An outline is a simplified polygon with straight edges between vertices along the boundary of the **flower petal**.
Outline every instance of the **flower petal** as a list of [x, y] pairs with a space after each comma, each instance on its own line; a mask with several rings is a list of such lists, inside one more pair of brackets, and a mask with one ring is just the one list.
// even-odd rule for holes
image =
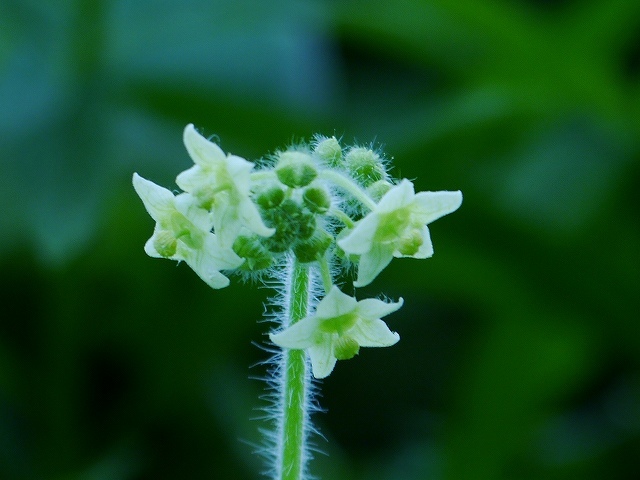
[[358, 255], [362, 255], [370, 250], [381, 218], [373, 212], [371, 212], [357, 223], [354, 229], [343, 238], [338, 241], [338, 245], [347, 253]]
[[226, 158], [226, 169], [233, 182], [235, 188], [238, 193], [244, 196], [248, 196], [250, 192], [250, 188], [251, 184], [250, 179], [251, 170], [253, 169], [254, 164], [240, 157], [233, 155]]
[[308, 348], [315, 344], [315, 340], [318, 336], [318, 322], [316, 318], [312, 317], [306, 317], [278, 333], [269, 335], [271, 341], [275, 344], [283, 348], [304, 349]]
[[429, 230], [426, 224], [423, 228], [422, 239], [423, 237], [423, 243], [418, 250], [418, 252], [412, 258], [423, 259], [433, 256], [434, 252], [433, 245], [431, 239]]
[[352, 297], [343, 293], [337, 286], [333, 285], [328, 294], [321, 300], [317, 306], [316, 311], [314, 316], [319, 319], [329, 319], [339, 317], [355, 310], [358, 302]]
[[438, 191], [436, 192], [420, 192], [415, 195], [414, 202], [412, 206], [412, 211], [415, 221], [424, 224], [430, 223], [445, 215], [451, 213], [460, 207], [462, 200], [462, 193], [459, 191]]
[[135, 190], [141, 199], [148, 213], [156, 222], [161, 223], [170, 217], [173, 212], [175, 212], [174, 196], [169, 190], [154, 183], [134, 173], [132, 182]]
[[358, 305], [356, 310], [358, 316], [366, 320], [370, 320], [379, 319], [392, 313], [400, 309], [403, 304], [403, 299], [401, 298], [396, 302], [387, 302], [377, 299], [366, 299], [358, 302]]
[[199, 165], [193, 165], [193, 166], [179, 174], [176, 178], [176, 183], [180, 188], [186, 192], [193, 193], [199, 192], [202, 188], [203, 184], [203, 179], [205, 175], [205, 170]]
[[360, 258], [358, 269], [358, 279], [352, 284], [356, 287], [362, 287], [370, 284], [385, 267], [390, 263], [393, 258], [393, 247], [387, 244], [373, 243], [370, 251], [366, 252]]
[[391, 188], [381, 199], [375, 211], [377, 213], [387, 213], [409, 205], [414, 197], [414, 188], [413, 183], [406, 179], [402, 179], [401, 183]]
[[326, 378], [333, 370], [337, 361], [337, 359], [333, 353], [333, 335], [326, 335], [329, 337], [326, 342], [312, 346], [307, 351], [312, 364], [312, 371], [315, 378], [319, 379]]
[[228, 192], [223, 192], [218, 195], [215, 208], [212, 210], [212, 214], [214, 229], [219, 241], [220, 245], [226, 247], [231, 247], [238, 235], [242, 227], [242, 223], [239, 217], [237, 208], [230, 204]]
[[164, 258], [163, 256], [158, 253], [155, 247], [156, 233], [158, 231], [157, 227], [155, 228], [153, 236], [148, 239], [144, 246], [144, 250], [147, 255], [154, 258]]
[[195, 197], [188, 193], [181, 193], [175, 197], [175, 206], [178, 211], [192, 222], [195, 226], [204, 231], [210, 231], [213, 225], [213, 220], [210, 212], [200, 207]]
[[361, 347], [383, 347], [390, 346], [398, 342], [400, 338], [398, 334], [390, 330], [384, 321], [377, 319], [372, 321], [366, 321], [358, 322], [349, 332], [349, 336], [356, 340]]
[[234, 269], [240, 266], [244, 261], [244, 259], [240, 257], [230, 248], [220, 247], [215, 235], [207, 232], [203, 248], [209, 256], [212, 263], [217, 270], [221, 270]]
[[210, 167], [215, 164], [225, 160], [226, 156], [219, 146], [208, 140], [197, 132], [193, 124], [189, 124], [185, 128], [183, 135], [183, 140], [189, 154], [195, 164], [205, 168]]
[[275, 228], [270, 228], [265, 225], [259, 212], [256, 206], [249, 197], [243, 197], [240, 202], [238, 207], [242, 218], [242, 222], [248, 229], [261, 236], [268, 237], [275, 233]]
[[200, 278], [212, 288], [217, 289], [223, 288], [229, 285], [229, 279], [220, 272], [217, 259], [212, 256], [210, 251], [205, 249], [191, 249], [185, 246], [182, 242], [178, 242], [178, 252], [171, 258], [176, 259], [182, 257], [185, 261]]

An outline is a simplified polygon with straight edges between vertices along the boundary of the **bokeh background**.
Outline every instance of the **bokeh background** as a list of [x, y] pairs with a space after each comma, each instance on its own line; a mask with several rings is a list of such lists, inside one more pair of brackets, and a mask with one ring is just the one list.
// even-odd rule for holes
[[427, 261], [396, 260], [362, 295], [404, 296], [405, 307], [387, 320], [403, 339], [391, 349], [366, 349], [321, 383], [318, 450], [310, 471], [325, 479], [635, 479], [640, 466], [640, 3], [636, 0], [334, 0], [217, 1], [213, 0], [1, 0], [0, 13], [0, 479], [110, 480], [259, 478], [262, 462], [254, 452], [259, 436], [263, 369], [266, 324], [258, 322], [271, 291], [236, 282], [224, 291], [211, 291], [186, 266], [148, 258], [141, 248], [154, 227], [130, 184], [133, 171], [173, 189], [175, 175], [192, 164], [181, 142], [182, 128], [193, 121], [206, 135], [217, 135], [224, 149], [253, 160], [293, 140], [319, 133], [383, 147], [395, 164], [394, 175], [413, 178], [418, 190], [463, 190], [462, 209], [432, 225], [436, 255]]

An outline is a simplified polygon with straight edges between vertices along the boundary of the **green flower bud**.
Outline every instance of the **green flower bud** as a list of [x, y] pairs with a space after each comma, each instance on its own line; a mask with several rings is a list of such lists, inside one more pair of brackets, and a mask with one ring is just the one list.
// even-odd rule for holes
[[157, 233], [153, 242], [153, 246], [160, 256], [167, 258], [171, 257], [176, 254], [177, 248], [177, 240], [175, 236], [172, 231], [166, 230], [162, 230]]
[[292, 248], [297, 259], [302, 263], [307, 263], [316, 261], [319, 255], [323, 255], [332, 243], [333, 237], [328, 233], [322, 229], [317, 229], [311, 238], [303, 242], [298, 243]]
[[314, 215], [302, 207], [293, 200], [289, 199], [282, 202], [278, 207], [268, 210], [263, 211], [264, 221], [268, 226], [276, 229], [276, 232], [270, 237], [262, 239], [263, 244], [272, 252], [283, 252], [289, 249], [296, 241], [310, 238], [316, 230], [316, 220]]
[[276, 207], [281, 204], [285, 197], [285, 193], [280, 187], [276, 185], [272, 185], [257, 192], [255, 196], [255, 200], [258, 205], [264, 209], [270, 209]]
[[369, 186], [368, 185], [367, 191], [373, 200], [377, 202], [392, 188], [392, 184], [385, 180], [381, 180], [376, 182]]
[[342, 149], [335, 137], [320, 140], [315, 147], [314, 152], [331, 167], [336, 167], [341, 166], [343, 162]]
[[302, 152], [294, 151], [287, 151], [279, 154], [279, 159], [275, 168], [275, 172], [279, 180], [285, 185], [292, 188], [296, 188], [303, 187], [309, 184], [316, 178], [318, 173], [310, 155]]
[[240, 265], [239, 270], [253, 271], [262, 270], [271, 267], [273, 263], [273, 256], [264, 246], [260, 241], [262, 237], [254, 236], [240, 236], [235, 240], [232, 248], [237, 255], [245, 259], [244, 263]]
[[357, 180], [362, 186], [367, 187], [378, 181], [385, 179], [387, 175], [384, 164], [378, 155], [372, 150], [360, 147], [354, 147], [349, 150], [345, 157], [345, 162], [346, 166], [353, 178]]
[[331, 199], [327, 190], [320, 187], [308, 187], [303, 194], [303, 200], [306, 207], [313, 213], [322, 214], [326, 213], [329, 209], [331, 205]]
[[359, 353], [359, 349], [360, 347], [357, 341], [350, 337], [345, 335], [338, 338], [334, 345], [334, 356], [339, 360], [346, 360], [352, 358]]

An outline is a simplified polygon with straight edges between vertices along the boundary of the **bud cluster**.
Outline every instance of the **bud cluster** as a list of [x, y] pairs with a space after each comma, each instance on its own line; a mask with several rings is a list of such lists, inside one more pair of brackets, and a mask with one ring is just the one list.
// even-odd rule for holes
[[371, 283], [394, 257], [426, 258], [434, 254], [427, 224], [457, 209], [462, 201], [461, 192], [414, 192], [414, 185], [407, 179], [397, 180], [390, 177], [388, 161], [377, 152], [362, 146], [342, 147], [336, 138], [317, 136], [311, 144], [280, 151], [257, 165], [238, 156], [226, 154], [214, 143], [201, 136], [191, 124], [184, 130], [184, 143], [195, 165], [177, 176], [176, 182], [184, 192], [177, 195], [134, 174], [133, 185], [157, 224], [153, 235], [144, 248], [149, 255], [186, 262], [211, 288], [221, 288], [229, 284], [226, 273], [235, 271], [249, 276], [273, 273], [285, 256], [321, 271], [326, 296], [319, 304], [314, 315], [271, 337], [273, 342], [283, 347], [308, 349], [316, 377], [328, 376], [336, 360], [354, 357], [361, 346], [388, 346], [399, 339], [379, 318], [400, 308], [401, 303], [388, 303], [373, 299], [358, 301], [342, 293], [333, 283], [330, 269], [331, 257], [337, 255], [358, 266], [358, 274], [353, 286], [359, 287]]

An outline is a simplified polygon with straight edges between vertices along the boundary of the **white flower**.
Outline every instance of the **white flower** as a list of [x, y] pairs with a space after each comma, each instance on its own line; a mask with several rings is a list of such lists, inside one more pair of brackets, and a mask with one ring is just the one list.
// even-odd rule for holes
[[338, 287], [333, 286], [327, 295], [319, 303], [314, 314], [299, 321], [279, 333], [270, 335], [271, 342], [281, 347], [307, 350], [312, 363], [313, 375], [317, 378], [324, 378], [331, 373], [337, 360], [349, 359], [358, 353], [360, 347], [381, 347], [390, 346], [398, 342], [400, 335], [391, 331], [380, 318], [398, 310], [404, 304], [401, 297], [397, 303], [389, 303], [375, 299], [367, 299], [360, 301], [341, 292]]
[[337, 243], [348, 254], [360, 255], [357, 280], [353, 286], [360, 287], [369, 284], [389, 263], [393, 257], [410, 257], [422, 259], [433, 255], [433, 248], [428, 229], [426, 225], [441, 217], [454, 211], [461, 205], [462, 195], [460, 191], [419, 192], [415, 195], [413, 184], [404, 178], [401, 183], [391, 188], [369, 214], [357, 223], [353, 230]]
[[275, 230], [265, 226], [257, 208], [249, 197], [251, 186], [250, 175], [254, 164], [234, 155], [226, 156], [220, 147], [201, 136], [190, 123], [184, 130], [184, 143], [195, 165], [177, 176], [176, 182], [183, 190], [193, 195], [202, 207], [212, 212], [212, 221], [216, 235], [223, 246], [230, 247], [241, 231], [243, 227], [261, 236], [267, 237], [273, 234]]
[[229, 284], [229, 280], [219, 271], [225, 269], [234, 269], [242, 264], [243, 259], [236, 255], [231, 248], [224, 248], [220, 246], [214, 234], [209, 231], [211, 227], [208, 213], [195, 205], [192, 197], [188, 194], [181, 194], [176, 197], [168, 190], [134, 173], [133, 185], [151, 217], [157, 222], [152, 236], [146, 243], [144, 249], [149, 256], [160, 258], [167, 258], [179, 261], [184, 260], [211, 288], [223, 288]]

